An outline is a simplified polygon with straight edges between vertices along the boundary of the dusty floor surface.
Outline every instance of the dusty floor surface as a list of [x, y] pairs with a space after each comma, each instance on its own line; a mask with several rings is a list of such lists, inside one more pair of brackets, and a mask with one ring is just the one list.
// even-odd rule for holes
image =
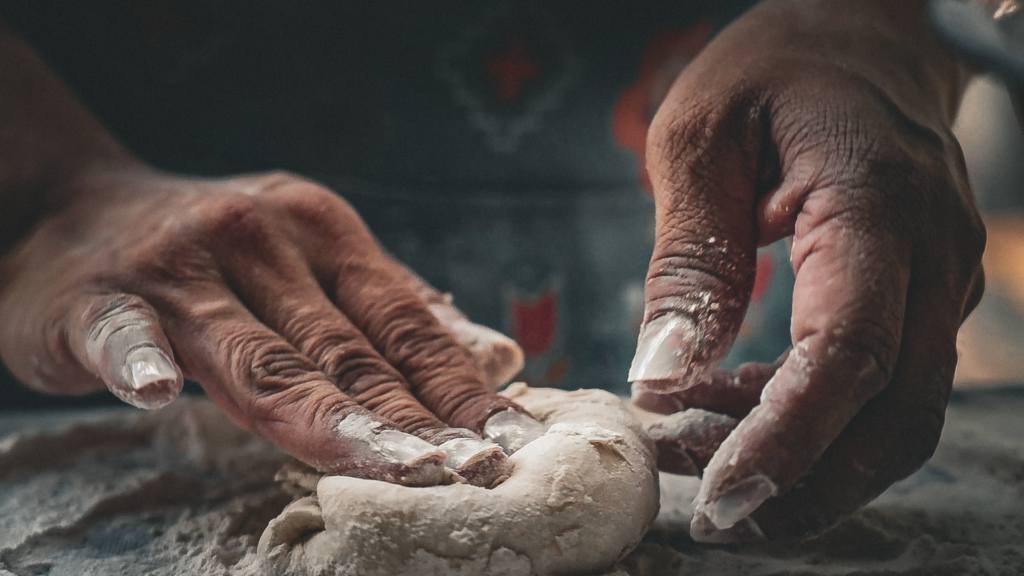
[[[260, 574], [254, 548], [265, 524], [293, 499], [272, 478], [286, 458], [272, 447], [237, 430], [204, 401], [180, 401], [155, 415], [126, 410], [104, 410], [31, 416], [0, 414], [0, 576], [117, 574], [236, 575]], [[695, 479], [662, 476], [662, 511], [657, 523], [637, 550], [606, 574], [618, 576], [823, 574], [1024, 575], [1024, 389], [960, 391], [953, 398], [941, 444], [933, 460], [915, 475], [893, 487], [877, 501], [818, 540], [794, 545], [716, 546], [698, 545], [688, 538], [689, 502], [698, 487]]]

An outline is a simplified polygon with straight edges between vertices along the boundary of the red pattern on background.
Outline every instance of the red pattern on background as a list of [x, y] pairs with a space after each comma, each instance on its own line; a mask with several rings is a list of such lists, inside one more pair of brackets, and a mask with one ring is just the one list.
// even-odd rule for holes
[[549, 288], [535, 299], [516, 299], [511, 304], [513, 337], [519, 344], [527, 357], [537, 357], [550, 349], [554, 341], [558, 323], [557, 310], [557, 300], [555, 291]]
[[766, 293], [770, 283], [774, 266], [774, 261], [771, 252], [765, 252], [758, 256], [756, 264], [756, 275], [751, 297], [751, 301], [755, 303], [759, 302]]
[[501, 103], [514, 103], [520, 99], [520, 90], [525, 82], [538, 79], [541, 73], [540, 66], [528, 57], [525, 39], [519, 36], [511, 37], [503, 54], [487, 61], [485, 75], [496, 79], [498, 83], [497, 100]]
[[685, 30], [669, 30], [661, 33], [653, 39], [644, 52], [636, 80], [620, 96], [613, 109], [612, 123], [613, 139], [621, 146], [634, 153], [641, 182], [647, 190], [652, 189], [645, 165], [645, 150], [647, 133], [651, 119], [676, 77], [689, 62], [707, 43], [711, 36], [711, 25], [705, 21]]

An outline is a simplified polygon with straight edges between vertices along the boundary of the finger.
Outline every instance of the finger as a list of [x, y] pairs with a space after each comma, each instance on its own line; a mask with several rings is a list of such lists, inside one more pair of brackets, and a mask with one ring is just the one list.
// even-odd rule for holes
[[739, 418], [745, 417], [759, 402], [762, 390], [791, 352], [788, 348], [777, 361], [771, 364], [749, 363], [740, 366], [735, 371], [713, 370], [703, 378], [686, 386], [673, 382], [659, 385], [658, 381], [645, 381], [633, 383], [632, 401], [638, 408], [660, 414], [670, 414], [694, 407]]
[[802, 477], [866, 403], [886, 386], [894, 368], [901, 336], [910, 265], [908, 242], [880, 224], [887, 220], [879, 215], [860, 213], [864, 206], [886, 205], [863, 197], [872, 191], [824, 190], [806, 200], [799, 218], [792, 250], [796, 277], [792, 329], [795, 348], [762, 392], [760, 404], [736, 427], [709, 463], [695, 505], [695, 514], [703, 514], [719, 530], [730, 529], [771, 496], [785, 493]]
[[174, 356], [154, 309], [140, 297], [126, 294], [104, 294], [83, 298], [70, 308], [67, 325], [66, 341], [73, 355], [86, 371], [103, 381], [108, 389], [125, 402], [144, 409], [157, 409], [173, 401], [180, 392], [183, 382], [182, 374], [172, 360]]
[[407, 485], [434, 485], [444, 481], [444, 454], [431, 444], [399, 430], [397, 424], [360, 406], [330, 381], [311, 360], [259, 321], [227, 290], [213, 285], [191, 286], [188, 301], [169, 293], [163, 307], [168, 310], [167, 333], [180, 356], [185, 373], [199, 382], [218, 405], [236, 424], [269, 440], [308, 464], [324, 472], [374, 479]]
[[[758, 178], [759, 123], [750, 121], [749, 113], [722, 113], [711, 104], [704, 110], [686, 98], [669, 96], [653, 121], [648, 140], [647, 155], [656, 204], [656, 240], [645, 288], [646, 304], [644, 322], [628, 377], [631, 382], [644, 382], [646, 390], [668, 393], [682, 390], [706, 378], [706, 372], [723, 360], [738, 332], [753, 288], [757, 241], [755, 225], [755, 189]], [[673, 94], [686, 88], [680, 84], [673, 88]]]
[[509, 382], [522, 368], [525, 362], [525, 354], [515, 341], [495, 330], [469, 321], [452, 303], [452, 295], [442, 294], [435, 289], [406, 267], [392, 259], [392, 273], [398, 278], [407, 283], [424, 302], [441, 323], [447, 327], [458, 342], [470, 352], [485, 384], [495, 389]]
[[[335, 300], [340, 308], [375, 345], [385, 359], [405, 376], [418, 399], [432, 412], [453, 427], [467, 428], [480, 433], [489, 417], [507, 410], [524, 411], [511, 401], [498, 395], [483, 383], [471, 358], [415, 294], [396, 281], [385, 269], [370, 265], [359, 270], [343, 270], [341, 276], [353, 275], [359, 278], [358, 289], [339, 289], [335, 291]], [[379, 298], [381, 294], [388, 294], [386, 299]]]
[[453, 305], [451, 295], [440, 293], [400, 263], [393, 261], [392, 272], [399, 278], [405, 281], [424, 302], [441, 323], [448, 328], [458, 343], [467, 349], [471, 355], [484, 383], [492, 389], [496, 389], [512, 380], [522, 369], [525, 363], [525, 356], [522, 350], [514, 340], [493, 329], [471, 322]]
[[955, 334], [963, 313], [949, 304], [963, 299], [922, 282], [910, 292], [903, 344], [892, 381], [886, 389], [866, 405], [795, 488], [778, 498], [769, 499], [751, 515], [764, 534], [770, 539], [811, 537], [819, 534], [879, 495], [892, 484], [910, 475], [921, 467], [933, 453], [940, 436], [957, 360]]
[[428, 304], [428, 309], [451, 333], [459, 344], [467, 349], [484, 384], [493, 391], [509, 383], [525, 366], [525, 354], [518, 344], [512, 339], [497, 331], [469, 320], [451, 303], [451, 297], [447, 296], [445, 302], [433, 303]]
[[281, 186], [266, 197], [276, 208], [290, 215], [295, 225], [285, 232], [310, 265], [314, 276], [341, 311], [372, 344], [389, 364], [397, 368], [411, 386], [414, 394], [426, 408], [452, 427], [466, 428], [480, 434], [489, 416], [509, 410], [525, 412], [513, 402], [500, 396], [483, 383], [472, 359], [447, 328], [443, 326], [412, 287], [394, 274], [391, 261], [381, 251], [352, 208], [331, 193], [315, 184]]
[[380, 355], [363, 335], [327, 298], [308, 272], [297, 266], [289, 266], [276, 270], [256, 269], [237, 278], [235, 283], [246, 296], [246, 300], [267, 326], [297, 348], [300, 353], [311, 360], [325, 376], [356, 403], [397, 424], [401, 430], [415, 435], [439, 447], [446, 455], [445, 466], [473, 485], [489, 486], [509, 472], [509, 463], [501, 448], [468, 430], [448, 427], [417, 400], [403, 376]]
[[697, 408], [692, 408], [671, 415], [648, 428], [646, 434], [654, 441], [657, 448], [657, 464], [660, 471], [684, 475], [701, 475], [716, 451], [727, 437], [739, 423], [738, 419], [722, 414]]
[[956, 217], [936, 238], [925, 235], [915, 248], [914, 271], [908, 286], [907, 309], [899, 355], [891, 381], [886, 388], [866, 405], [795, 488], [777, 498], [770, 499], [750, 516], [767, 537], [774, 538], [809, 537], [820, 533], [880, 494], [892, 484], [912, 474], [931, 456], [939, 440], [957, 361], [956, 332], [979, 299], [984, 288], [984, 277], [980, 262], [985, 243], [984, 229], [977, 218], [972, 218]]

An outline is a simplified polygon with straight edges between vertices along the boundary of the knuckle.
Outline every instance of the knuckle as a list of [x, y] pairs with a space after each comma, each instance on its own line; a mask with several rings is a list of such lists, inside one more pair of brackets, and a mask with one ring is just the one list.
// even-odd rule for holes
[[663, 106], [655, 116], [648, 132], [646, 151], [649, 171], [653, 179], [672, 186], [688, 182], [702, 182], [710, 184], [716, 181], [722, 159], [735, 155], [738, 143], [741, 148], [751, 143], [752, 130], [760, 126], [756, 118], [760, 98], [754, 89], [737, 90], [723, 98], [694, 99], [677, 106]]
[[428, 389], [438, 391], [450, 382], [464, 382], [473, 387], [483, 387], [480, 375], [468, 350], [459, 345], [449, 331], [432, 322], [424, 322], [420, 319], [398, 316], [383, 326], [374, 341], [379, 342], [385, 361], [399, 373], [407, 376], [409, 384], [421, 392]]
[[283, 211], [294, 219], [301, 225], [326, 226], [337, 226], [339, 222], [350, 224], [359, 219], [353, 207], [333, 191], [317, 183], [289, 174], [276, 174], [267, 177], [271, 181], [263, 191], [267, 198], [278, 205]]
[[[274, 335], [241, 331], [226, 340], [224, 345], [235, 352], [231, 357], [230, 375], [235, 381], [250, 382], [252, 386], [241, 395], [245, 411], [257, 427], [278, 423], [292, 424], [303, 423], [310, 427], [329, 420], [342, 411], [352, 407], [352, 402], [335, 386], [330, 384], [331, 380], [317, 364], [307, 356]], [[326, 358], [326, 370], [340, 370], [349, 379], [355, 378], [366, 379], [365, 375], [380, 370], [379, 363], [373, 363], [366, 349], [351, 348], [352, 352]], [[325, 346], [331, 345], [331, 340], [324, 340]]]
[[277, 424], [293, 425], [304, 424], [307, 429], [315, 429], [318, 422], [324, 421], [341, 409], [330, 389], [308, 382], [295, 382], [286, 388], [262, 390], [247, 397], [244, 406], [245, 413], [258, 430], [264, 431], [268, 425]]
[[203, 207], [203, 212], [199, 217], [199, 227], [205, 236], [214, 236], [218, 238], [228, 237], [237, 242], [242, 242], [254, 245], [266, 245], [269, 235], [269, 229], [264, 217], [260, 199], [251, 195], [235, 192], [219, 194], [208, 205]]
[[680, 284], [680, 290], [694, 288], [700, 291], [715, 290], [729, 291], [730, 287], [746, 288], [754, 282], [754, 259], [753, 250], [739, 250], [727, 248], [723, 242], [712, 244], [692, 239], [681, 238], [668, 240], [657, 248], [648, 273], [648, 282], [655, 282], [661, 279], [674, 280]]
[[882, 312], [877, 316], [867, 314], [863, 315], [834, 331], [829, 346], [829, 351], [843, 355], [848, 362], [858, 369], [855, 373], [858, 380], [867, 386], [850, 386], [852, 392], [862, 393], [866, 396], [858, 399], [858, 403], [862, 404], [875, 395], [888, 384], [893, 375], [899, 348], [898, 322], [894, 322]]
[[311, 361], [301, 355], [285, 342], [267, 339], [250, 345], [239, 357], [239, 361], [245, 363], [235, 368], [250, 370], [256, 383], [262, 387], [272, 389], [278, 382], [285, 385], [307, 379], [311, 374], [317, 372]]
[[458, 343], [453, 335], [446, 329], [427, 311], [423, 309], [422, 304], [411, 299], [400, 298], [384, 304], [380, 311], [383, 324], [370, 331], [379, 334], [378, 340], [384, 345], [388, 360], [397, 367], [448, 364], [458, 362], [469, 363], [468, 353]]
[[230, 377], [239, 382], [248, 382], [252, 385], [249, 390], [249, 399], [253, 404], [252, 408], [259, 414], [264, 407], [285, 403], [301, 393], [303, 389], [323, 379], [311, 361], [300, 354], [285, 342], [269, 335], [260, 335], [245, 331], [241, 331], [226, 339], [222, 345], [233, 352], [230, 356]]

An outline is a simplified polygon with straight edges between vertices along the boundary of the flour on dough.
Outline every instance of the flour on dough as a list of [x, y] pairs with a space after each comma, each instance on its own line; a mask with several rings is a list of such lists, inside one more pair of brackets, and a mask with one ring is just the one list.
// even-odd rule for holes
[[659, 491], [655, 460], [635, 418], [615, 395], [599, 390], [566, 391], [530, 388], [516, 383], [504, 392], [550, 427], [547, 433], [511, 456], [514, 469], [508, 480], [491, 490], [463, 484], [414, 489], [372, 480], [335, 476], [321, 477], [313, 495], [294, 502], [269, 524], [259, 543], [258, 554], [267, 574], [391, 576], [398, 575], [506, 576], [551, 575], [587, 573], [606, 568], [629, 553], [638, 543], [658, 513]]

